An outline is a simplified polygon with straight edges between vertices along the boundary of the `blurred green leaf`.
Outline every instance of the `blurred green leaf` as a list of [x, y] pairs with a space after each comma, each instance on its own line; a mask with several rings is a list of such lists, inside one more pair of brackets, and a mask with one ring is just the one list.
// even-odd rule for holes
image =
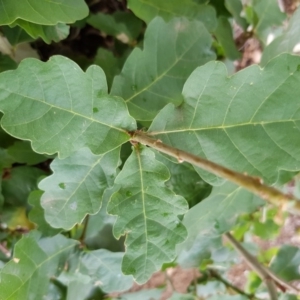
[[64, 39], [69, 35], [70, 28], [71, 27], [63, 23], [57, 23], [59, 24], [53, 26], [43, 25], [32, 23], [24, 20], [18, 19], [10, 26], [18, 26], [25, 30], [27, 34], [33, 38], [33, 39], [42, 38], [49, 45], [52, 41], [57, 42]]
[[203, 23], [209, 32], [213, 30], [217, 27], [216, 13], [213, 7], [205, 4], [201, 5], [191, 0], [163, 0], [165, 1], [157, 0], [128, 0], [128, 8], [132, 10], [134, 14], [138, 16], [141, 19], [148, 23], [153, 19], [158, 16], [162, 17], [165, 21], [169, 21], [176, 17], [185, 17], [191, 20], [196, 20]]
[[43, 234], [43, 236], [53, 236], [57, 234], [62, 230], [54, 228], [53, 228], [46, 222], [45, 217], [45, 213], [40, 203], [41, 195], [42, 197], [43, 192], [39, 190], [35, 190], [30, 193], [28, 199], [28, 203], [33, 206], [30, 211], [28, 215], [29, 220], [37, 225], [37, 230]]
[[218, 25], [214, 32], [215, 35], [218, 41], [222, 46], [224, 50], [225, 55], [228, 59], [233, 60], [239, 59], [241, 55], [237, 49], [233, 38], [233, 34], [232, 27], [227, 18], [222, 16], [218, 18]]
[[199, 252], [205, 254], [212, 246], [216, 247], [219, 242], [219, 238], [221, 234], [231, 229], [235, 223], [238, 216], [243, 213], [250, 213], [252, 212], [264, 203], [263, 201], [249, 192], [231, 183], [227, 182], [223, 185], [218, 187], [214, 187], [209, 197], [203, 200], [198, 204], [190, 209], [184, 216], [183, 223], [186, 227], [188, 232], [188, 237], [184, 242], [177, 246], [177, 253], [192, 251], [194, 257], [197, 258], [197, 245], [201, 244], [201, 240], [203, 239], [204, 246], [199, 247]]
[[87, 23], [105, 33], [105, 34], [113, 36], [119, 40], [124, 43], [132, 43], [137, 38], [141, 31], [142, 27], [142, 21], [136, 17], [132, 13], [126, 12], [118, 11], [110, 15], [102, 13], [98, 13], [94, 15], [92, 15], [87, 19]]
[[36, 153], [32, 150], [31, 145], [29, 142], [25, 141], [16, 141], [13, 145], [8, 148], [7, 151], [8, 155], [16, 162], [21, 163], [25, 163], [29, 165], [34, 165], [44, 161], [48, 158], [43, 155]]
[[247, 293], [254, 294], [255, 294], [259, 286], [261, 285], [262, 281], [260, 277], [253, 271], [249, 271], [247, 275], [247, 280], [245, 289]]
[[249, 298], [245, 296], [241, 295], [218, 295], [214, 296], [206, 298], [208, 300], [248, 300]]
[[106, 76], [107, 80], [108, 90], [110, 90], [114, 77], [120, 73], [122, 68], [122, 66], [121, 59], [116, 57], [112, 52], [103, 48], [99, 48], [96, 55], [94, 62], [94, 63], [102, 68]]
[[58, 276], [64, 268], [66, 260], [78, 242], [64, 237], [61, 235], [49, 238], [40, 238], [37, 232], [25, 236], [15, 245], [14, 252], [14, 258], [8, 263], [4, 267], [1, 271], [0, 276], [1, 281], [0, 298], [2, 300], [44, 299], [48, 293], [50, 285], [50, 279]]
[[294, 13], [289, 21], [288, 27], [286, 29], [283, 33], [272, 41], [264, 50], [262, 54], [261, 63], [262, 66], [266, 65], [271, 59], [280, 54], [285, 52], [290, 53], [294, 52], [299, 53], [300, 51], [300, 37], [299, 33], [300, 29], [300, 6]]
[[279, 6], [277, 1], [271, 0], [253, 0], [253, 8], [258, 18], [258, 22], [255, 26], [254, 30], [256, 34], [263, 43], [266, 44], [268, 36], [274, 26], [281, 26], [286, 18], [286, 15], [280, 11]]
[[159, 289], [146, 289], [139, 291], [130, 293], [126, 293], [121, 295], [117, 298], [113, 298], [113, 300], [142, 300], [140, 299], [147, 300], [160, 299], [161, 296], [163, 291]]
[[31, 42], [33, 39], [24, 29], [18, 26], [13, 27], [7, 26], [3, 26], [2, 25], [1, 30], [12, 46], [15, 46], [20, 43], [27, 42]]
[[79, 265], [75, 267], [78, 268], [78, 272], [82, 274], [87, 275], [106, 293], [119, 292], [129, 289], [133, 284], [133, 280], [132, 276], [124, 275], [121, 270], [122, 260], [124, 253], [115, 252], [111, 252], [105, 249], [100, 249], [84, 253], [80, 256]]
[[114, 237], [113, 232], [113, 225], [116, 221], [116, 217], [108, 214], [107, 211], [107, 203], [111, 196], [117, 189], [113, 188], [109, 188], [111, 189], [106, 189], [103, 195], [102, 205], [100, 210], [97, 214], [89, 216], [88, 222], [85, 234], [84, 243], [89, 249], [95, 249], [104, 248], [111, 251], [115, 252], [120, 251], [124, 251], [124, 241], [123, 237], [118, 240]]
[[173, 292], [172, 296], [168, 299], [171, 300], [194, 300], [196, 299], [194, 295], [192, 294], [182, 294], [175, 292]]
[[245, 32], [248, 26], [246, 19], [241, 16], [243, 10], [243, 6], [241, 0], [225, 0], [225, 5], [228, 11], [231, 13], [238, 25], [240, 25]]
[[280, 226], [276, 224], [273, 220], [268, 219], [267, 221], [262, 223], [263, 222], [255, 221], [253, 224], [253, 233], [257, 236], [263, 239], [267, 240], [271, 240], [277, 236], [279, 232], [280, 228]]
[[225, 4], [225, 0], [210, 0], [206, 2], [210, 3], [208, 4], [214, 7], [217, 13], [217, 15], [218, 17], [223, 16], [227, 18], [231, 16], [229, 11], [228, 11], [226, 6]]
[[34, 229], [34, 224], [30, 222], [30, 221], [27, 216], [26, 208], [24, 207], [9, 206], [5, 206], [2, 208], [1, 217], [1, 226], [2, 228], [6, 228], [11, 231], [21, 230], [28, 231]]
[[270, 269], [275, 273], [281, 278], [284, 280], [288, 281], [300, 279], [300, 274], [299, 270], [300, 262], [300, 249], [297, 247], [289, 245], [283, 245], [279, 250], [276, 256], [272, 262], [271, 263]]
[[0, 72], [3, 72], [8, 70], [12, 70], [17, 68], [17, 64], [10, 56], [6, 55], [4, 55], [0, 53]]
[[201, 179], [199, 175], [190, 164], [186, 163], [177, 163], [171, 160], [158, 152], [156, 154], [156, 159], [160, 161], [168, 168], [171, 175], [170, 179], [166, 182], [166, 186], [173, 190], [177, 194], [183, 196], [188, 202], [190, 207], [194, 206], [209, 195], [211, 191], [211, 186]]
[[[14, 160], [8, 153], [7, 149], [4, 149], [0, 147], [0, 167], [1, 171], [6, 168], [10, 168], [15, 161]], [[8, 174], [3, 174], [3, 178], [4, 177]], [[8, 170], [7, 171], [8, 173]]]
[[2, 193], [5, 199], [5, 203], [16, 206], [27, 206], [27, 199], [31, 191], [36, 190], [37, 188], [37, 182], [40, 176], [46, 175], [46, 172], [40, 169], [34, 167], [26, 166], [21, 166], [10, 169], [5, 177], [2, 182]]

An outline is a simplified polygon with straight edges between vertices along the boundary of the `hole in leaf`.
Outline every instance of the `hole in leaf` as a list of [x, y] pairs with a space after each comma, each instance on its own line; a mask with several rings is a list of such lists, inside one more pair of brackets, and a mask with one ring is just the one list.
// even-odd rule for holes
[[127, 198], [128, 197], [132, 196], [132, 192], [128, 191], [126, 193]]
[[96, 107], [93, 108], [93, 113], [96, 113], [100, 110]]
[[65, 189], [66, 186], [65, 183], [59, 183], [59, 187], [62, 189]]
[[133, 92], [134, 90], [134, 93], [137, 89], [137, 85], [132, 85], [131, 87]]

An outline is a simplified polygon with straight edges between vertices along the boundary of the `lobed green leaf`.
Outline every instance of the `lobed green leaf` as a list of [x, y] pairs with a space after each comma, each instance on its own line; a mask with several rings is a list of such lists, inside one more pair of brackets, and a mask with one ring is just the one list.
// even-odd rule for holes
[[[247, 68], [228, 78], [225, 64], [218, 62], [211, 62], [195, 70], [184, 85], [183, 93], [185, 100], [183, 104], [176, 109], [171, 103], [161, 111], [153, 122], [149, 132], [170, 145], [185, 150], [189, 149], [192, 153], [234, 170], [261, 177], [269, 184], [276, 183], [280, 170], [291, 171], [296, 171], [300, 169], [300, 142], [299, 138], [300, 126], [299, 84], [300, 78], [300, 58], [286, 54], [274, 59], [263, 70], [256, 65]], [[214, 184], [218, 183], [215, 177], [201, 169], [197, 169], [202, 178]]]
[[108, 186], [112, 185], [116, 174], [116, 170], [119, 164], [120, 149], [118, 148], [102, 155], [94, 155], [88, 148], [84, 148], [64, 159], [60, 159], [56, 158], [51, 165], [54, 174], [41, 181], [39, 185], [40, 189], [45, 191], [41, 198], [41, 205], [45, 211], [45, 219], [52, 227], [57, 228], [71, 229], [77, 223], [81, 223], [87, 214], [94, 214], [98, 212], [101, 206], [103, 193]]
[[141, 146], [140, 148], [135, 148], [132, 154], [125, 163], [124, 167], [117, 177], [115, 183], [121, 186], [119, 191], [113, 194], [107, 208], [108, 213], [118, 216], [114, 228], [114, 235], [118, 238], [122, 235], [126, 234], [126, 251], [123, 260], [122, 270], [124, 274], [132, 274], [138, 283], [144, 283], [149, 279], [153, 272], [157, 271], [163, 263], [172, 261], [175, 257], [175, 245], [184, 241], [186, 235], [186, 231], [177, 216], [184, 214], [187, 210], [187, 203], [181, 196], [175, 195], [172, 191], [165, 187], [164, 183], [169, 177], [169, 173], [166, 167], [155, 159], [154, 153], [149, 149]]
[[0, 111], [3, 111], [2, 126], [8, 133], [18, 138], [32, 141], [32, 147], [35, 152], [51, 154], [58, 152], [60, 158], [66, 157], [74, 151], [87, 146], [96, 154], [105, 153], [128, 141], [130, 137], [126, 130], [136, 130], [135, 120], [128, 113], [125, 102], [119, 98], [107, 95], [107, 86], [104, 73], [101, 68], [93, 65], [84, 73], [77, 64], [62, 56], [54, 56], [46, 63], [33, 59], [27, 59], [21, 62], [17, 70], [0, 74]]
[[120, 75], [115, 77], [112, 87], [111, 94], [123, 97], [127, 104], [130, 113], [138, 120], [149, 121], [153, 120], [158, 111], [163, 108], [166, 104], [171, 103], [178, 105], [182, 103], [182, 98], [181, 91], [185, 81], [194, 69], [210, 60], [214, 59], [215, 55], [210, 50], [212, 40], [210, 35], [200, 21], [189, 21], [186, 19], [173, 19], [167, 23], [160, 18], [155, 18], [148, 26], [145, 35], [143, 50], [135, 48], [129, 56]]

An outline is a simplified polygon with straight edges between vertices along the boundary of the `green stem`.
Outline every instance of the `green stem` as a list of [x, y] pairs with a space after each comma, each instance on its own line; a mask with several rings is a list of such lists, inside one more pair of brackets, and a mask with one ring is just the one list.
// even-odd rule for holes
[[175, 158], [180, 162], [186, 161], [193, 165], [203, 169], [218, 176], [228, 180], [248, 190], [274, 205], [278, 206], [294, 214], [300, 215], [300, 201], [294, 198], [293, 196], [285, 194], [278, 190], [263, 183], [262, 179], [237, 172], [229, 169], [210, 161], [181, 150], [162, 143], [160, 140], [152, 138], [140, 131], [137, 131], [131, 134], [131, 143], [140, 143], [151, 147], [159, 151]]

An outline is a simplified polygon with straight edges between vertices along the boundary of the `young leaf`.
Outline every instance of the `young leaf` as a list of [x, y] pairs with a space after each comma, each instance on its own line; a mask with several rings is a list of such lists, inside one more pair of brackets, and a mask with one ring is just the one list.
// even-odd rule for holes
[[77, 243], [79, 242], [63, 237], [61, 234], [51, 238], [44, 238], [40, 239], [37, 236], [37, 232], [25, 236], [15, 245], [14, 252], [14, 258], [8, 263], [4, 267], [1, 271], [0, 276], [1, 281], [0, 298], [2, 300], [16, 300], [33, 299], [30, 295], [34, 295], [34, 299], [41, 299], [47, 295], [48, 290], [50, 283], [50, 278], [56, 276], [63, 270], [65, 262]]
[[60, 159], [56, 158], [51, 165], [54, 174], [40, 182], [39, 188], [45, 191], [41, 199], [41, 204], [45, 211], [45, 216], [46, 220], [52, 227], [57, 228], [71, 229], [77, 223], [81, 223], [87, 214], [94, 214], [98, 212], [101, 206], [103, 193], [108, 186], [112, 185], [116, 174], [116, 170], [119, 164], [119, 148], [102, 155], [94, 155], [88, 148], [84, 148], [64, 159]]
[[160, 18], [156, 18], [149, 24], [145, 34], [144, 49], [135, 48], [128, 58], [120, 75], [116, 76], [113, 83], [111, 93], [113, 95], [122, 96], [126, 102], [130, 112], [136, 119], [146, 121], [151, 121], [160, 109], [170, 102], [179, 105], [182, 101], [181, 91], [184, 83], [193, 70], [198, 66], [203, 64], [215, 57], [210, 50], [211, 44], [211, 37], [201, 22], [195, 21], [189, 21], [185, 19], [174, 19], [167, 23]]
[[[203, 236], [205, 237], [210, 236], [215, 239], [217, 238], [217, 233], [221, 234], [231, 229], [235, 223], [238, 216], [243, 213], [250, 213], [252, 212], [264, 203], [263, 201], [249, 192], [231, 183], [227, 182], [224, 185], [214, 188], [210, 196], [189, 210], [188, 213], [184, 215], [183, 223], [186, 227], [188, 232], [188, 238], [181, 244], [177, 247], [177, 251], [179, 254], [182, 250], [189, 251], [195, 243], [200, 243]], [[208, 248], [212, 244], [208, 241]], [[198, 251], [205, 251], [204, 247]], [[197, 257], [197, 253], [192, 254]], [[217, 239], [213, 243], [217, 243]]]
[[36, 0], [24, 1], [20, 2], [19, 0], [2, 0], [0, 4], [0, 25], [4, 25], [11, 24], [18, 19], [22, 19], [33, 23], [45, 25], [55, 25], [60, 22], [63, 23], [73, 23], [77, 20], [82, 19], [88, 15], [88, 8], [84, 1], [85, 0], [58, 0], [54, 1], [42, 0]]
[[132, 13], [118, 11], [112, 14], [107, 14], [99, 13], [91, 16], [87, 19], [87, 23], [103, 32], [107, 34], [115, 37], [119, 40], [124, 43], [128, 43], [132, 42], [137, 38], [141, 31], [142, 27], [142, 21], [134, 16]]
[[[295, 171], [300, 169], [300, 159], [299, 120], [300, 113], [298, 92], [299, 94], [300, 66], [300, 58], [285, 54], [274, 59], [263, 70], [256, 66], [252, 66], [239, 72], [231, 77], [228, 77], [225, 65], [219, 62], [212, 62], [195, 70], [186, 82], [183, 91], [185, 102], [177, 109], [171, 103], [161, 111], [154, 121], [149, 131], [168, 144], [181, 149], [187, 149], [182, 145], [188, 145], [191, 152], [196, 155], [206, 158], [219, 164], [238, 171], [261, 177], [269, 184], [276, 182], [279, 170]], [[207, 173], [197, 169], [203, 179], [213, 182], [214, 178]]]
[[126, 251], [123, 260], [122, 271], [126, 274], [132, 274], [138, 283], [143, 283], [149, 279], [153, 272], [157, 271], [163, 263], [172, 261], [175, 257], [175, 245], [184, 241], [186, 232], [177, 216], [185, 213], [187, 209], [187, 204], [181, 196], [176, 195], [170, 190], [165, 187], [164, 183], [169, 177], [169, 173], [166, 167], [155, 159], [155, 154], [149, 149], [144, 147], [134, 148], [134, 151], [125, 164], [122, 170], [116, 178], [115, 183], [121, 186], [120, 190], [113, 195], [108, 205], [107, 212], [118, 216], [117, 220], [114, 227], [114, 234], [118, 239], [121, 235], [126, 234]]
[[26, 206], [28, 197], [30, 192], [37, 189], [37, 182], [39, 177], [47, 175], [43, 170], [34, 167], [26, 166], [19, 166], [13, 168], [9, 171], [9, 175], [4, 178], [2, 182], [2, 192], [5, 199], [5, 202], [15, 206]]
[[216, 14], [215, 10], [210, 6], [205, 4], [201, 5], [196, 3], [192, 0], [167, 0], [163, 1], [157, 0], [128, 0], [128, 7], [141, 19], [148, 23], [157, 16], [162, 17], [165, 21], [169, 21], [176, 17], [185, 17], [191, 20], [198, 20], [204, 24], [208, 31], [214, 30], [217, 25]]
[[0, 74], [0, 110], [4, 112], [2, 123], [3, 128], [12, 135], [22, 139], [31, 140], [34, 152], [52, 154], [59, 151], [59, 157], [63, 158], [68, 156], [74, 151], [87, 146], [96, 154], [104, 153], [117, 147], [130, 139], [126, 130], [135, 130], [136, 126], [134, 119], [129, 116], [126, 105], [122, 99], [108, 96], [105, 76], [101, 68], [92, 66], [84, 73], [77, 64], [62, 56], [54, 56], [46, 63], [33, 59], [27, 59], [21, 62], [17, 70]]
[[295, 52], [299, 52], [299, 46], [300, 40], [299, 32], [300, 28], [300, 6], [290, 19], [289, 24], [287, 28], [283, 33], [283, 34], [274, 39], [264, 50], [261, 60], [261, 65], [265, 66], [264, 65], [273, 58], [282, 53], [286, 52], [291, 53], [295, 50]]

